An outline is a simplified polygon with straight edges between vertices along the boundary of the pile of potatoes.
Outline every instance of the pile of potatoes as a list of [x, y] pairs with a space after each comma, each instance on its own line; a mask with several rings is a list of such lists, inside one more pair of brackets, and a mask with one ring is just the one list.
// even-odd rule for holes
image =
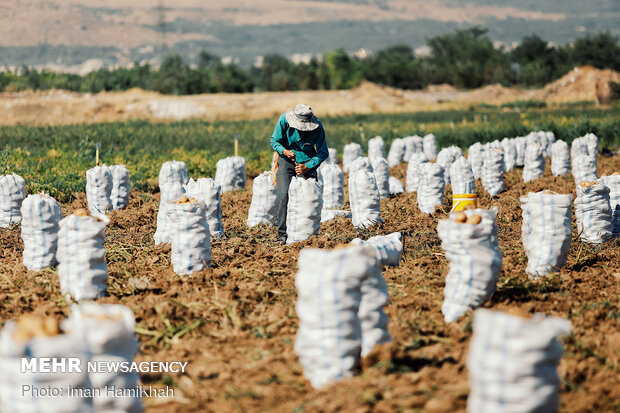
[[482, 218], [480, 215], [476, 214], [472, 215], [469, 218], [464, 212], [460, 211], [455, 214], [454, 221], [458, 223], [477, 225], [481, 222]]
[[17, 342], [26, 342], [37, 337], [46, 337], [57, 336], [63, 333], [61, 332], [59, 320], [53, 317], [29, 314], [21, 316], [18, 320], [16, 329], [13, 335], [13, 339]]

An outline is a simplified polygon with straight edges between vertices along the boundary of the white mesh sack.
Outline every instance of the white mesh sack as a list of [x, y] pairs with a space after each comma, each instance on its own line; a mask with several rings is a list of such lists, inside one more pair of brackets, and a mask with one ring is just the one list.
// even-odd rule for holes
[[484, 149], [486, 150], [491, 149], [499, 150], [503, 150], [503, 147], [500, 141], [496, 139], [496, 140], [489, 142], [484, 145]]
[[287, 215], [286, 219], [287, 231], [287, 244], [302, 241], [308, 239], [314, 235], [318, 235], [320, 226], [322, 205], [323, 203], [322, 194], [323, 190], [320, 183], [315, 179], [311, 178], [307, 179], [299, 176], [296, 176], [291, 179], [288, 192], [289, 198], [287, 208]]
[[571, 226], [572, 215], [571, 202], [572, 194], [558, 194], [548, 191], [542, 191], [537, 193], [530, 193], [526, 196], [521, 198], [521, 204], [523, 220], [522, 229], [522, 236], [525, 250], [528, 260], [526, 271], [530, 277], [536, 277], [543, 276], [552, 271], [557, 271], [565, 265], [570, 247], [572, 231]]
[[343, 164], [343, 173], [349, 173], [349, 168], [352, 162], [356, 159], [363, 156], [361, 146], [356, 143], [351, 143], [349, 144], [345, 144], [343, 151], [343, 156], [342, 160]]
[[408, 162], [410, 157], [415, 153], [423, 153], [423, 139], [417, 135], [409, 136], [402, 139], [405, 145], [405, 149], [404, 162]]
[[387, 300], [385, 282], [381, 285], [382, 275], [373, 249], [365, 246], [356, 246], [336, 250], [304, 249], [300, 252], [295, 283], [298, 293], [296, 307], [299, 323], [294, 349], [304, 369], [304, 376], [309, 379], [315, 389], [340, 379], [353, 376], [358, 370], [362, 350], [369, 352], [374, 345], [389, 340], [386, 318], [381, 309]]
[[420, 177], [420, 165], [429, 161], [423, 153], [414, 153], [409, 159], [408, 163], [406, 179], [406, 188], [407, 192], [416, 192], [418, 189]]
[[125, 209], [129, 203], [130, 187], [130, 176], [129, 171], [125, 165], [113, 165], [108, 167], [112, 178], [112, 185], [110, 197], [111, 206], [112, 210], [118, 210]]
[[545, 159], [543, 155], [543, 149], [540, 145], [536, 143], [532, 143], [527, 146], [525, 155], [524, 164], [523, 174], [522, 174], [524, 182], [528, 182], [543, 176], [545, 168]]
[[222, 193], [226, 193], [232, 191], [244, 188], [246, 183], [246, 160], [242, 157], [234, 156], [218, 160], [216, 166], [215, 182], [220, 185]]
[[423, 151], [426, 157], [430, 161], [436, 161], [438, 148], [435, 135], [431, 134], [428, 134], [423, 137]]
[[572, 157], [572, 171], [575, 183], [578, 183], [582, 181], [594, 181], [598, 179], [597, 163], [597, 159], [587, 154], [578, 154]]
[[[498, 211], [499, 211], [497, 207], [493, 207], [489, 209], [480, 208], [465, 210], [463, 211], [468, 218], [473, 215], [477, 215], [481, 216], [481, 222], [486, 225], [492, 225], [492, 230], [491, 241], [494, 246], [499, 250], [498, 237], [497, 238], [498, 230], [496, 219], [497, 215]], [[451, 217], [454, 217], [458, 211], [454, 211], [456, 212], [451, 212]]]
[[475, 179], [469, 162], [465, 157], [461, 156], [450, 166], [450, 171], [452, 190], [452, 194], [475, 194]]
[[483, 158], [484, 149], [482, 145], [478, 142], [476, 142], [468, 148], [467, 155], [467, 159], [469, 160], [473, 174], [475, 179], [480, 179], [482, 174]]
[[[111, 364], [122, 363], [131, 363], [138, 352], [139, 347], [138, 342], [134, 334], [135, 324], [134, 315], [131, 309], [123, 305], [117, 304], [101, 304], [93, 302], [84, 302], [77, 305], [71, 305], [71, 317], [63, 323], [63, 329], [68, 330], [86, 344], [88, 348], [88, 361], [92, 363], [107, 363]], [[138, 384], [139, 376], [137, 372], [104, 371], [89, 371], [88, 375], [92, 388], [100, 390], [94, 393], [93, 400], [94, 412], [115, 412], [138, 413], [143, 409], [141, 397], [131, 397], [128, 392], [120, 392], [125, 389], [135, 389]], [[116, 388], [114, 394], [109, 394], [107, 389]]]
[[444, 176], [444, 170], [439, 164], [427, 162], [429, 163], [422, 163], [419, 168], [420, 178], [417, 194], [418, 205], [422, 213], [433, 213], [436, 207], [443, 204], [443, 198], [445, 189]]
[[168, 212], [171, 204], [180, 198], [185, 193], [185, 189], [179, 182], [161, 187], [160, 188], [160, 200], [157, 218], [157, 226], [154, 238], [155, 245], [158, 245], [162, 243], [171, 243], [170, 226]]
[[484, 151], [483, 156], [483, 166], [481, 178], [482, 185], [489, 195], [495, 196], [504, 190], [504, 165], [503, 156], [504, 154], [502, 150], [490, 149]]
[[86, 192], [88, 207], [92, 214], [104, 214], [110, 211], [112, 207], [111, 201], [112, 181], [112, 176], [109, 169], [106, 165], [102, 165], [87, 170], [86, 175]]
[[352, 245], [368, 245], [373, 247], [376, 252], [379, 265], [384, 266], [399, 266], [403, 252], [402, 235], [400, 232], [395, 232], [385, 236], [378, 236], [372, 237], [365, 241], [359, 238], [355, 238], [351, 242]]
[[599, 150], [598, 139], [596, 135], [592, 133], [588, 133], [581, 138], [585, 148], [586, 153], [591, 157], [596, 158], [598, 154]]
[[537, 132], [529, 132], [525, 137], [526, 142], [527, 146], [529, 146], [535, 143], [541, 146], [541, 148], [544, 153], [544, 147], [541, 139]]
[[362, 282], [361, 290], [362, 296], [358, 312], [358, 316], [360, 320], [362, 341], [361, 346], [361, 356], [362, 358], [369, 354], [377, 344], [391, 342], [392, 338], [388, 330], [388, 318], [384, 311], [384, 307], [388, 304], [389, 296], [387, 286], [381, 270], [378, 265], [370, 267], [367, 276]]
[[373, 172], [372, 166], [368, 157], [359, 157], [352, 161], [349, 168], [349, 181], [350, 179], [352, 174], [360, 170], [363, 170], [369, 172]]
[[23, 264], [28, 270], [35, 271], [57, 264], [56, 256], [59, 226], [59, 221], [63, 218], [60, 204], [53, 198], [46, 194], [42, 194], [30, 195], [23, 201], [21, 208], [22, 221], [21, 224], [21, 235], [24, 243], [23, 258]]
[[574, 139], [571, 145], [570, 155], [571, 159], [571, 170], [576, 183], [585, 180], [592, 181], [598, 179], [597, 167], [596, 166], [598, 151], [598, 138], [593, 134], [587, 134], [582, 137]]
[[444, 177], [445, 185], [451, 184], [450, 171], [450, 167], [454, 161], [463, 155], [461, 149], [455, 146], [449, 146], [441, 150], [437, 156], [437, 164], [441, 166], [444, 170]]
[[163, 191], [163, 188], [173, 184], [180, 183], [178, 184], [184, 185], [189, 181], [189, 177], [186, 165], [183, 161], [168, 161], [163, 163], [160, 169], [159, 176], [159, 183], [160, 191]]
[[562, 355], [562, 346], [557, 338], [570, 332], [572, 324], [565, 319], [537, 314], [529, 318], [479, 308], [474, 314], [472, 337], [467, 358], [470, 392], [467, 402], [467, 413], [509, 413], [556, 412], [559, 406], [560, 381], [557, 371], [557, 366]]
[[505, 171], [510, 171], [515, 168], [517, 153], [515, 144], [513, 140], [508, 138], [504, 138], [501, 142], [501, 144], [504, 154], [504, 161]]
[[441, 246], [450, 265], [450, 269], [445, 279], [444, 300], [441, 309], [446, 322], [455, 321], [469, 309], [474, 309], [482, 305], [495, 292], [497, 282], [502, 266], [502, 255], [498, 246], [495, 232], [495, 212], [486, 214], [480, 222], [476, 224], [458, 222], [453, 219], [440, 220], [436, 229], [442, 242]]
[[[0, 406], [3, 412], [36, 413], [80, 413], [93, 411], [93, 401], [87, 392], [91, 387], [87, 373], [88, 348], [85, 342], [72, 334], [61, 334], [50, 336], [37, 335], [33, 338], [25, 340], [15, 337], [19, 330], [16, 321], [7, 321], [0, 333]], [[38, 364], [44, 358], [59, 359], [78, 364], [80, 371], [67, 367], [65, 372], [58, 371], [53, 373], [39, 371]], [[23, 362], [30, 362], [35, 365], [22, 372]], [[75, 389], [74, 397], [66, 397], [68, 387]], [[66, 394], [62, 397], [52, 389], [62, 390]]]
[[551, 171], [554, 176], [558, 176], [567, 175], [571, 172], [570, 165], [570, 157], [568, 144], [562, 140], [557, 140], [552, 144], [550, 148], [551, 158]]
[[0, 228], [9, 228], [12, 224], [17, 224], [21, 222], [21, 214], [20, 209], [23, 201], [26, 196], [25, 182], [22, 177], [13, 173], [10, 175], [0, 175]]
[[415, 152], [414, 145], [415, 145], [412, 139], [414, 137], [412, 136], [409, 136], [401, 138], [403, 142], [404, 148], [403, 160], [404, 162], [408, 162], [409, 157]]
[[571, 158], [573, 158], [581, 154], [588, 154], [588, 152], [587, 148], [583, 139], [583, 137], [578, 137], [573, 140], [571, 144], [570, 153]]
[[403, 161], [405, 154], [405, 145], [402, 139], [397, 138], [392, 141], [387, 158], [387, 160], [389, 167], [395, 167], [399, 165], [401, 161]]
[[381, 136], [376, 136], [368, 141], [368, 158], [376, 157], [385, 158], [386, 156], [385, 145], [383, 140]]
[[338, 164], [337, 148], [328, 148], [328, 157], [326, 161], [326, 163], [331, 164]]
[[612, 215], [610, 203], [610, 189], [601, 181], [588, 182], [584, 181], [577, 184], [577, 195], [574, 201], [577, 226], [577, 231], [580, 236], [580, 240], [585, 242], [598, 244], [608, 240], [612, 237]]
[[[190, 179], [183, 189], [188, 198], [194, 198], [199, 201], [203, 201], [205, 205], [205, 211], [211, 238], [218, 238], [222, 236], [224, 232], [222, 217], [221, 194], [221, 187], [211, 178], [200, 178], [196, 180]], [[173, 202], [180, 198], [182, 194], [177, 190], [171, 190], [173, 196], [168, 202]], [[272, 172], [266, 172], [268, 175]]]
[[390, 175], [389, 182], [389, 194], [392, 195], [397, 195], [405, 192], [405, 188], [402, 182], [395, 177], [391, 176]]
[[104, 236], [104, 230], [109, 221], [105, 216], [85, 216], [69, 215], [59, 222], [57, 257], [58, 263], [58, 274], [61, 292], [63, 295], [72, 297], [76, 301], [88, 299], [94, 299], [104, 296], [107, 288], [106, 284], [108, 277], [107, 265], [105, 258], [105, 250], [103, 246]]
[[547, 157], [551, 156], [551, 149], [552, 145], [556, 142], [555, 134], [551, 131], [545, 131], [547, 132], [542, 132], [543, 136], [544, 147], [545, 153], [545, 157]]
[[513, 140], [515, 144], [515, 148], [517, 153], [515, 164], [515, 166], [519, 167], [523, 167], [525, 163], [525, 156], [527, 144], [526, 138], [524, 137], [517, 137], [513, 139]]
[[550, 154], [550, 145], [556, 140], [552, 132], [549, 133], [544, 131], [536, 131], [534, 132], [530, 132], [526, 137], [528, 145], [535, 142], [541, 146], [542, 150], [543, 157], [547, 158]]
[[351, 174], [349, 178], [349, 199], [352, 215], [352, 219], [353, 225], [357, 228], [366, 228], [372, 226], [377, 223], [383, 223], [380, 214], [380, 195], [374, 174], [362, 169]]
[[[273, 175], [271, 171], [266, 171], [255, 178], [253, 182], [252, 199], [248, 214], [247, 225], [253, 227], [261, 224], [266, 225], [274, 225], [277, 217], [277, 188], [273, 180]], [[331, 164], [327, 164], [325, 167], [338, 166]]]
[[171, 249], [171, 261], [175, 274], [188, 275], [194, 272], [203, 270], [211, 265], [211, 250], [209, 226], [206, 217], [206, 207], [203, 201], [193, 201], [183, 202], [180, 200], [170, 204], [168, 214], [170, 227]]
[[323, 164], [318, 171], [318, 177], [323, 189], [323, 209], [340, 209], [344, 204], [344, 176], [339, 166], [335, 164]]
[[616, 174], [608, 176], [603, 176], [601, 179], [604, 183], [610, 190], [610, 206], [612, 214], [612, 228], [611, 233], [616, 237], [620, 237], [620, 174]]
[[389, 172], [388, 162], [384, 158], [380, 157], [375, 157], [373, 158], [369, 158], [373, 172], [375, 176], [381, 199], [389, 198], [390, 193], [389, 188], [390, 170]]

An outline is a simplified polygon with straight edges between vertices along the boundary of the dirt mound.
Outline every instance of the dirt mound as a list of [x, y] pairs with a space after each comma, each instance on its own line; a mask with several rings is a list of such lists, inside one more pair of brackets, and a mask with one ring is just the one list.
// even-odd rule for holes
[[121, 92], [104, 92], [96, 94], [85, 94], [61, 91], [30, 91], [15, 93], [0, 93], [0, 125], [26, 124], [45, 125], [123, 121], [133, 119], [143, 119], [163, 121], [199, 118], [207, 121], [226, 120], [247, 120], [273, 118], [301, 102], [307, 102], [314, 107], [319, 117], [374, 113], [409, 113], [419, 111], [462, 109], [481, 103], [496, 105], [519, 100], [543, 100], [553, 102], [595, 101], [599, 103], [608, 103], [611, 96], [610, 82], [620, 82], [620, 74], [611, 70], [598, 70], [591, 67], [576, 68], [565, 76], [541, 90], [526, 90], [506, 87], [496, 84], [472, 90], [458, 90], [448, 85], [432, 85], [423, 90], [402, 90], [363, 81], [358, 87], [348, 90], [316, 90], [285, 92], [268, 92], [239, 94], [225, 93], [184, 96], [167, 96], [135, 88]]
[[453, 86], [449, 84], [442, 84], [430, 85], [425, 88], [424, 91], [431, 93], [456, 93], [457, 89]]
[[505, 87], [500, 84], [493, 84], [476, 89], [469, 92], [469, 99], [476, 102], [499, 103], [518, 100], [525, 100], [531, 98], [531, 92], [514, 88]]
[[620, 83], [620, 73], [610, 69], [597, 69], [591, 66], [583, 66], [575, 68], [559, 79], [547, 85], [540, 91], [536, 95], [536, 99], [555, 102], [595, 101], [599, 104], [604, 104], [609, 103], [612, 99], [611, 82]]
[[402, 90], [393, 88], [388, 86], [385, 86], [366, 81], [363, 81], [360, 85], [356, 87], [351, 90], [352, 93], [358, 96], [379, 96], [383, 95], [396, 96], [402, 96]]

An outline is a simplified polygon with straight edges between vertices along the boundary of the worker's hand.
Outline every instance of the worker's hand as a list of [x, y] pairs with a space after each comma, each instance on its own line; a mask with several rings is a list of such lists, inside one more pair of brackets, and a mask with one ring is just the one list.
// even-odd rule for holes
[[297, 163], [296, 162], [295, 170], [297, 175], [301, 175], [305, 174], [308, 170], [308, 169], [305, 164]]
[[295, 161], [295, 155], [294, 151], [285, 149], [283, 151], [283, 155], [291, 160], [291, 161]]

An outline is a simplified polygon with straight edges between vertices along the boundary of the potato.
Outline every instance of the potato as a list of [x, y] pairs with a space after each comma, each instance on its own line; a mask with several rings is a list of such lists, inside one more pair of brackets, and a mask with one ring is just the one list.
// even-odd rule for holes
[[122, 315], [120, 314], [109, 315], [105, 314], [83, 314], [84, 318], [91, 318], [100, 321], [114, 321], [118, 320], [122, 318]]
[[46, 317], [44, 320], [44, 326], [43, 324], [44, 332], [45, 330], [47, 336], [53, 336], [60, 335], [61, 333], [59, 320], [53, 317]]
[[37, 337], [52, 336], [56, 336], [61, 334], [59, 321], [53, 317], [49, 317], [27, 314], [18, 319], [17, 323], [17, 327], [13, 335], [13, 339], [18, 342], [25, 342]]
[[476, 206], [472, 204], [468, 204], [462, 209], [465, 210], [472, 210], [476, 209]]
[[90, 214], [90, 212], [86, 209], [82, 209], [82, 208], [80, 209], [76, 209], [78, 210], [74, 211], [73, 215], [78, 216], [89, 216]]
[[183, 195], [174, 203], [178, 204], [182, 204], [189, 203], [189, 198], [185, 195]]
[[177, 204], [183, 204], [194, 203], [198, 202], [196, 198], [189, 198], [185, 195], [183, 195], [174, 203]]
[[506, 313], [511, 315], [516, 316], [523, 318], [528, 319], [532, 318], [531, 314], [524, 310], [523, 309], [511, 307], [506, 312]]
[[455, 222], [460, 223], [465, 223], [467, 219], [467, 217], [465, 213], [461, 211], [458, 211], [455, 215], [454, 220]]
[[480, 223], [482, 219], [480, 215], [474, 214], [469, 217], [466, 222], [467, 224], [471, 224], [476, 225]]

